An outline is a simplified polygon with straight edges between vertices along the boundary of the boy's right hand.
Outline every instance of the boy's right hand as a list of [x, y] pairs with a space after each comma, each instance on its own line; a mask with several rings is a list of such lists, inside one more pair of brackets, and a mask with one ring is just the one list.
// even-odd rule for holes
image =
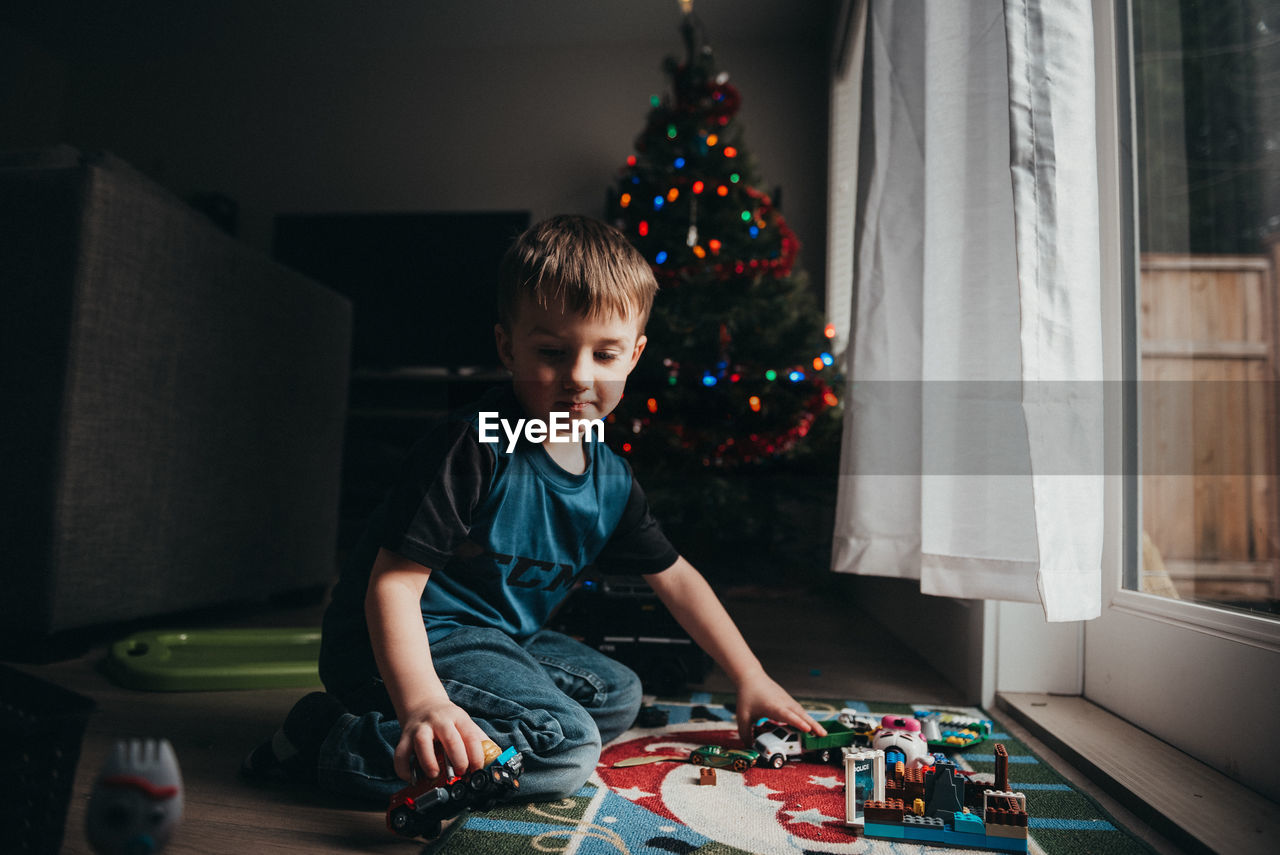
[[436, 749], [437, 743], [457, 776], [484, 767], [484, 751], [481, 743], [487, 736], [465, 711], [449, 700], [445, 699], [413, 711], [401, 721], [402, 734], [394, 755], [395, 773], [405, 781], [413, 781], [412, 765], [415, 759], [421, 772], [428, 780], [442, 773]]

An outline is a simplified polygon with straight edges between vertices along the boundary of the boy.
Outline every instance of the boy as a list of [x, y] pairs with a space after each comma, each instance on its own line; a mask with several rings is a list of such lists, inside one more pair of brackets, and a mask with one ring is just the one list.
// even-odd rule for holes
[[559, 216], [533, 226], [509, 250], [500, 269], [496, 347], [513, 383], [483, 398], [474, 410], [455, 416], [414, 448], [405, 477], [379, 508], [345, 567], [324, 619], [320, 672], [328, 692], [307, 695], [290, 713], [282, 729], [245, 761], [249, 774], [276, 768], [339, 792], [384, 800], [405, 785], [415, 759], [427, 777], [438, 774], [437, 745], [457, 773], [481, 768], [483, 738], [523, 753], [522, 795], [534, 799], [562, 798], [579, 790], [596, 766], [602, 745], [629, 728], [641, 704], [641, 689], [635, 673], [597, 651], [541, 626], [588, 564], [643, 576], [689, 634], [735, 680], [738, 732], [749, 743], [752, 721], [765, 716], [822, 734], [822, 729], [762, 668], [703, 577], [671, 547], [654, 521], [627, 464], [594, 438], [621, 397], [626, 379], [646, 346], [643, 330], [658, 286], [645, 260], [616, 229], [588, 218]]

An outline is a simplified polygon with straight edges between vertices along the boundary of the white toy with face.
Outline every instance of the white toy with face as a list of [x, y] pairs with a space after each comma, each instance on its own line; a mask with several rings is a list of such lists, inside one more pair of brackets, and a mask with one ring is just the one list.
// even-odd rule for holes
[[101, 855], [153, 855], [164, 847], [182, 815], [183, 803], [181, 775], [173, 748], [167, 740], [140, 740], [118, 741], [96, 780], [91, 796], [86, 819], [87, 836], [94, 850]]
[[887, 715], [882, 718], [880, 727], [876, 731], [872, 741], [872, 747], [886, 752], [897, 751], [903, 754], [906, 767], [931, 765], [933, 759], [927, 742], [921, 731], [921, 724], [916, 718]]

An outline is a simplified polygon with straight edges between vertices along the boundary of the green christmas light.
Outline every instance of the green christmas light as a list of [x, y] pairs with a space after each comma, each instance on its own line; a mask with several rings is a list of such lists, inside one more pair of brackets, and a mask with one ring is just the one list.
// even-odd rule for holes
[[772, 381], [776, 380], [777, 376], [777, 372], [772, 369], [766, 370], [765, 376], [768, 381]]
[[741, 215], [741, 219], [745, 222], [750, 222], [752, 218], [751, 211], [743, 211]]
[[667, 135], [669, 139], [675, 139], [677, 136], [677, 127], [673, 124], [669, 124], [667, 130]]
[[661, 105], [661, 101], [659, 95], [651, 95], [649, 100], [650, 100], [651, 107], [656, 108]]
[[740, 175], [737, 173], [732, 173], [729, 177], [731, 183], [738, 183], [740, 180]]

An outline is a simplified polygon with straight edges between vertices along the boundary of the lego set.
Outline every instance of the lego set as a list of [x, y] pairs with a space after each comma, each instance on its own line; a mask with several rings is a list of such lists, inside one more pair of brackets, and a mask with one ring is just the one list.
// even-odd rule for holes
[[[934, 754], [932, 766], [910, 768], [899, 759], [886, 777], [882, 751], [845, 751], [847, 824], [861, 826], [864, 837], [1023, 853], [1028, 852], [1028, 820], [1025, 795], [1009, 791], [1007, 752], [1003, 744], [995, 745], [995, 782], [990, 786], [965, 779], [953, 762]], [[860, 801], [867, 792], [872, 797]]]

